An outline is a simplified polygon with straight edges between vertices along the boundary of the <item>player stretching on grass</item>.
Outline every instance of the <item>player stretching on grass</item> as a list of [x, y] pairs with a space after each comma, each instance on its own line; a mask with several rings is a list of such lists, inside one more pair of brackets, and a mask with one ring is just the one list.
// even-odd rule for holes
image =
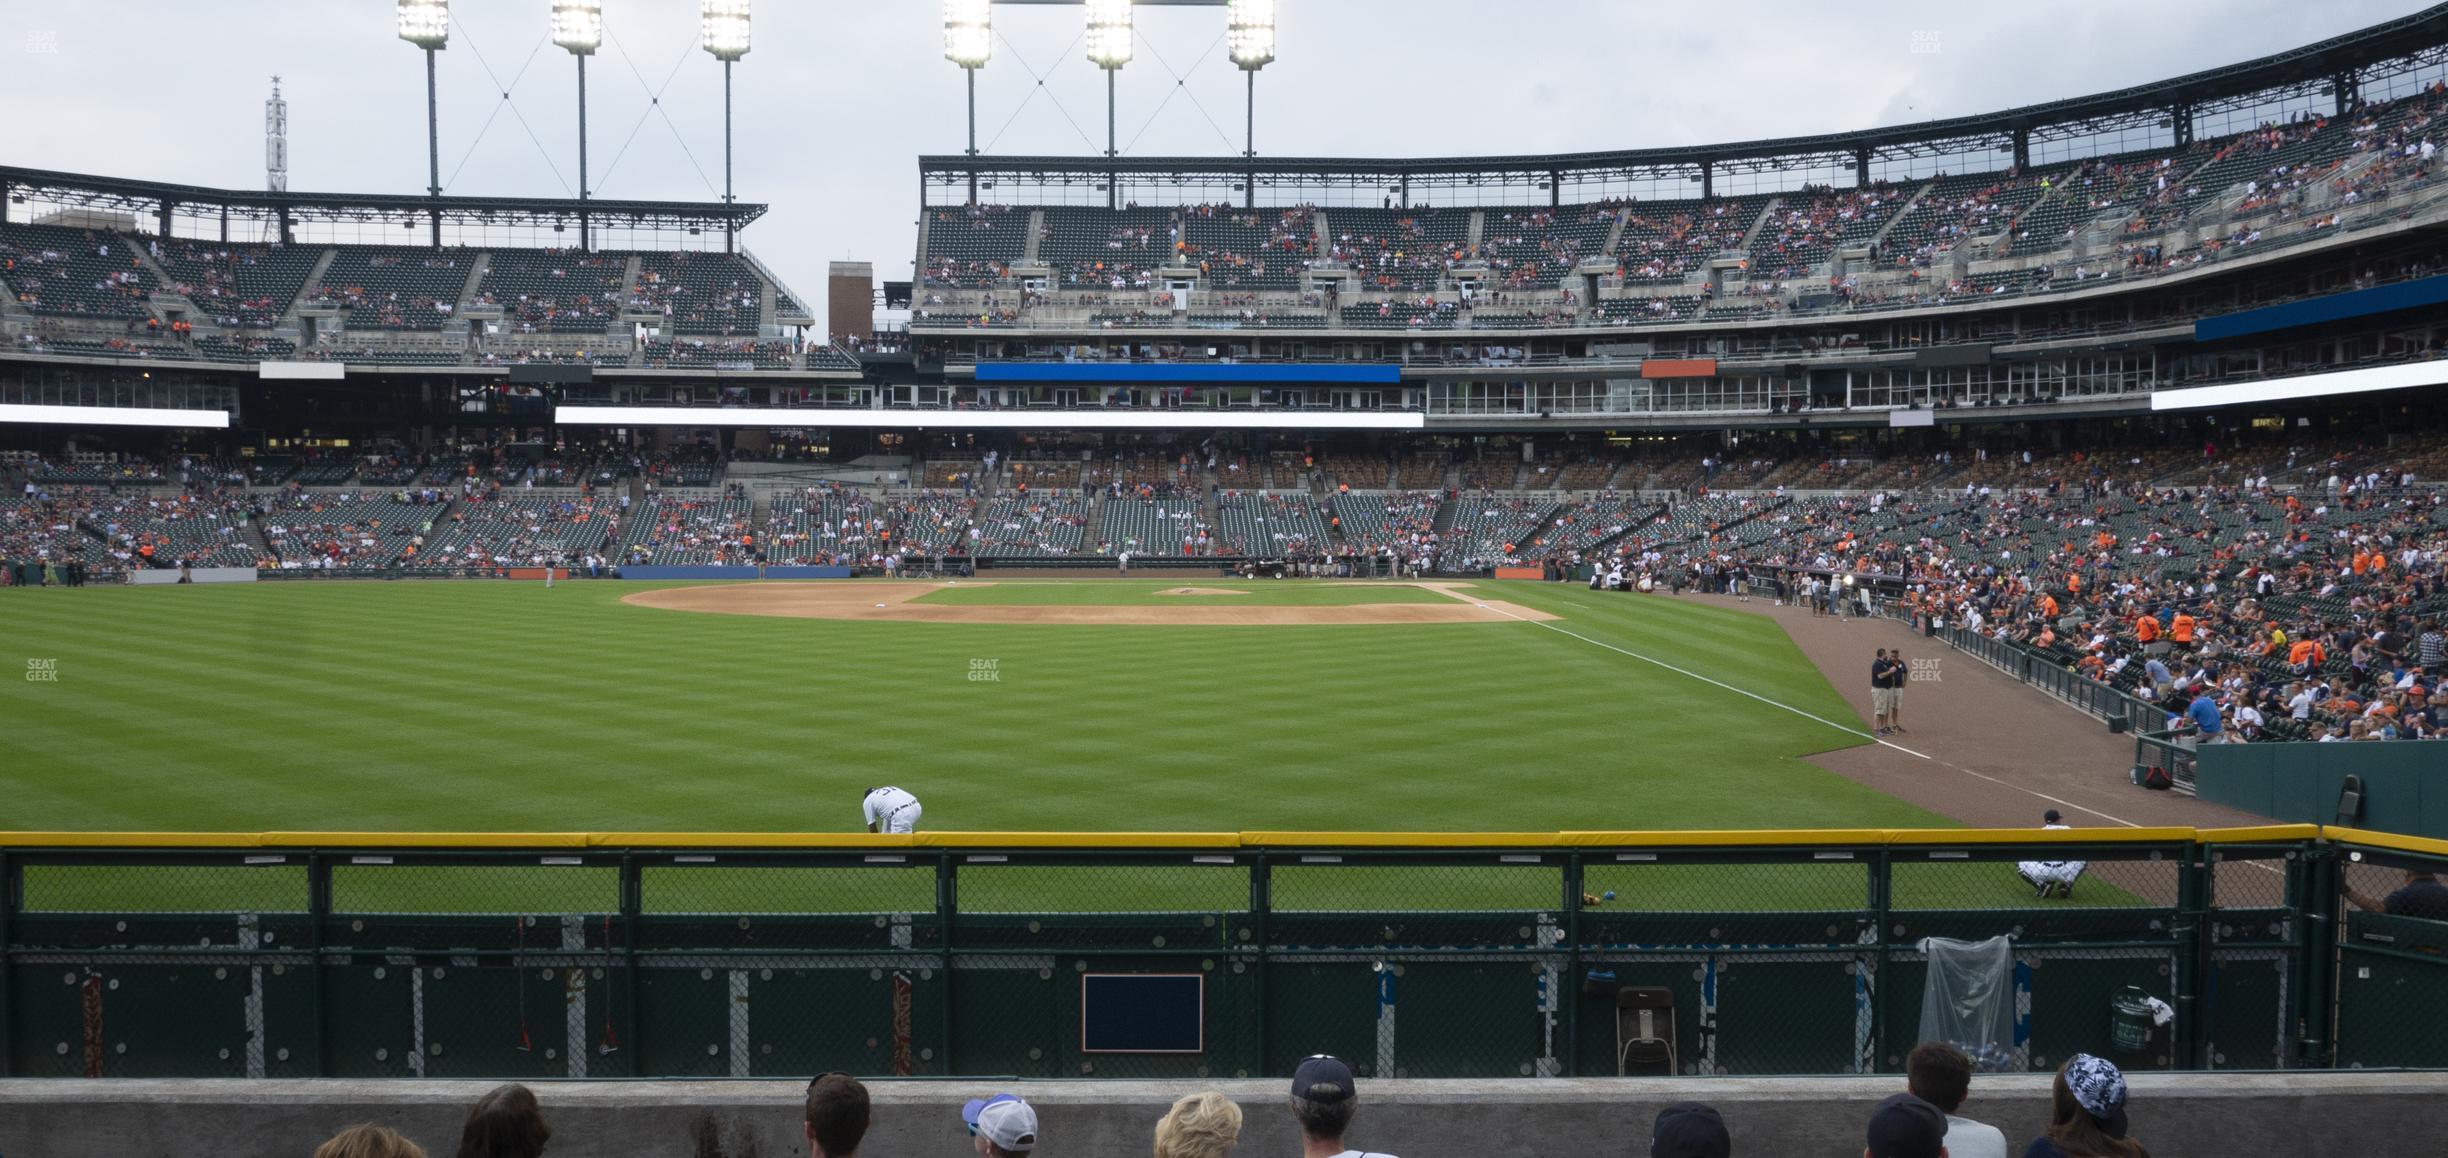
[[867, 832], [902, 834], [914, 832], [923, 810], [915, 795], [896, 787], [872, 787], [865, 792], [862, 803], [862, 812]]

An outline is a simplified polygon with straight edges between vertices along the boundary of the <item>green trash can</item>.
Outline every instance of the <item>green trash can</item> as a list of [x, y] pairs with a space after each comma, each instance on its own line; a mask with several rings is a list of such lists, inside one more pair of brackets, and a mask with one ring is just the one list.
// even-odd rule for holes
[[2120, 1052], [2139, 1052], [2147, 1046], [2153, 1026], [2153, 1012], [2148, 993], [2136, 987], [2126, 986], [2113, 993], [2111, 1000], [2111, 1049]]

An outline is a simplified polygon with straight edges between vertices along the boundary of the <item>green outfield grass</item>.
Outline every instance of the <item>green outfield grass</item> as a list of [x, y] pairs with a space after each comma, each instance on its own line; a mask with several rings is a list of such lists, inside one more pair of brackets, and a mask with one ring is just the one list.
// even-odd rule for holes
[[[1206, 579], [1146, 581], [1120, 579], [1107, 581], [992, 581], [960, 584], [922, 595], [912, 602], [972, 605], [1029, 606], [1175, 606], [1198, 605], [1251, 606], [1347, 606], [1373, 604], [1429, 604], [1454, 602], [1454, 598], [1408, 584], [1385, 582], [1246, 581]], [[1484, 595], [1485, 588], [1462, 584], [1458, 593]], [[1233, 594], [1164, 594], [1185, 589]]]
[[[1528, 623], [1309, 628], [975, 625], [771, 619], [647, 610], [618, 602], [636, 584], [324, 583], [6, 591], [0, 666], [55, 659], [57, 681], [0, 683], [0, 732], [9, 747], [6, 827], [21, 829], [850, 831], [862, 788], [896, 782], [921, 796], [936, 830], [1515, 830], [1926, 825], [1941, 819], [1805, 763], [1801, 755], [1863, 743], [1863, 738]], [[1730, 611], [1516, 583], [1503, 596], [1560, 615], [1574, 632], [1658, 657], [1858, 729], [1861, 721], [1770, 621]], [[1188, 582], [1018, 584], [961, 593], [1120, 600]], [[1438, 598], [1408, 587], [1287, 581], [1282, 598]], [[996, 681], [971, 679], [990, 660]]]
[[[0, 592], [0, 665], [54, 659], [57, 681], [0, 684], [4, 829], [853, 832], [864, 787], [896, 782], [923, 798], [929, 830], [1220, 831], [1251, 830], [1491, 831], [1947, 826], [1947, 820], [1810, 765], [1801, 756], [1866, 743], [1859, 718], [1768, 619], [1676, 601], [1631, 599], [1549, 584], [1479, 584], [1475, 591], [1560, 615], [1558, 627], [1736, 685], [1832, 722], [1820, 723], [1535, 624], [1186, 628], [854, 622], [677, 613], [620, 604], [640, 584], [330, 583]], [[658, 869], [644, 899], [649, 911], [899, 911], [932, 907], [930, 869], [874, 871]], [[334, 904], [353, 911], [594, 911], [611, 889], [603, 869], [340, 870]], [[962, 874], [963, 910], [1232, 909], [1247, 902], [1242, 871], [1116, 870], [1120, 876], [1014, 866]], [[1556, 869], [1286, 868], [1276, 879], [1277, 904], [1297, 907], [1514, 909], [1552, 906]], [[293, 867], [217, 870], [57, 869], [28, 874], [27, 908], [278, 909], [303, 902], [303, 876]], [[1653, 911], [1851, 909], [1863, 894], [1859, 867], [1609, 868], [1589, 882]], [[1077, 604], [1242, 599], [1286, 606], [1445, 598], [1391, 584], [1164, 579], [970, 585], [929, 595], [932, 601]], [[2011, 907], [2029, 902], [2007, 866], [1961, 866], [1929, 895]], [[1248, 596], [1157, 596], [1180, 586], [1249, 589]], [[2133, 904], [2131, 896], [2100, 887], [2077, 904]]]

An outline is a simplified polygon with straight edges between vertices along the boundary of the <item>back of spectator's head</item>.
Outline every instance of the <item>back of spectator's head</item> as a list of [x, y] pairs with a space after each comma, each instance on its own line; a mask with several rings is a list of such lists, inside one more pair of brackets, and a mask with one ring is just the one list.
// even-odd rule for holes
[[1941, 1158], [1945, 1153], [1944, 1140], [1948, 1130], [1947, 1118], [1937, 1107], [1908, 1092], [1887, 1097], [1875, 1107], [1867, 1126], [1865, 1158]]
[[843, 1158], [856, 1152], [870, 1124], [871, 1116], [869, 1095], [862, 1083], [846, 1073], [830, 1072], [814, 1078], [807, 1088], [804, 1105], [805, 1134], [811, 1154]]
[[2062, 822], [2062, 816], [2061, 812], [2055, 809], [2050, 809], [2045, 811], [2043, 816], [2044, 824], [2056, 824]]
[[1155, 1127], [1153, 1158], [1226, 1158], [1236, 1144], [1243, 1120], [1243, 1113], [1236, 1103], [1219, 1093], [1203, 1092], [1179, 1098]]
[[1655, 1120], [1650, 1151], [1651, 1158], [1727, 1158], [1730, 1154], [1730, 1137], [1720, 1115], [1711, 1107], [1695, 1102], [1679, 1102], [1661, 1111]]
[[965, 1104], [962, 1115], [980, 1154], [990, 1158], [1007, 1158], [1030, 1153], [1037, 1144], [1038, 1123], [1033, 1108], [1019, 1097], [1007, 1093], [981, 1100], [971, 1100]]
[[1306, 1137], [1328, 1141], [1340, 1139], [1348, 1129], [1357, 1107], [1355, 1080], [1349, 1066], [1339, 1059], [1326, 1055], [1316, 1055], [1302, 1061], [1296, 1070], [1291, 1087], [1291, 1108]]
[[368, 1123], [349, 1127], [339, 1132], [316, 1148], [312, 1158], [427, 1158], [423, 1149], [388, 1127]]
[[1950, 1043], [1931, 1041], [1916, 1046], [1907, 1057], [1908, 1087], [1911, 1093], [1949, 1114], [1954, 1113], [1966, 1099], [1973, 1070], [1968, 1055]]
[[463, 1127], [456, 1158], [536, 1158], [543, 1153], [552, 1131], [542, 1119], [537, 1099], [531, 1090], [515, 1082], [495, 1087], [476, 1102]]

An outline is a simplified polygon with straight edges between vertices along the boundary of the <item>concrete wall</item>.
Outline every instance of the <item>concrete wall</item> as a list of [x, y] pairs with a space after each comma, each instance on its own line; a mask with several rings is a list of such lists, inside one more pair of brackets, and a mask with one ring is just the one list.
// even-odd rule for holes
[[[1608, 1079], [1364, 1082], [1352, 1144], [1411, 1158], [1583, 1158], [1646, 1155], [1649, 1124], [1662, 1106], [1685, 1098], [1715, 1105], [1730, 1123], [1736, 1156], [1858, 1155], [1868, 1108], [1902, 1081], [1882, 1078]], [[337, 1128], [360, 1120], [392, 1124], [440, 1158], [452, 1155], [466, 1108], [488, 1083], [377, 1081], [289, 1082], [26, 1080], [0, 1083], [0, 1155], [21, 1158], [300, 1158]], [[2138, 1075], [2132, 1079], [2134, 1134], [2159, 1158], [2297, 1158], [2309, 1154], [2409, 1158], [2441, 1154], [2438, 1126], [2448, 1075], [2348, 1071], [2257, 1075]], [[1294, 1158], [1300, 1143], [1281, 1104], [1285, 1082], [1270, 1080], [1203, 1083], [872, 1083], [875, 1122], [863, 1151], [881, 1158], [955, 1158], [971, 1150], [956, 1112], [962, 1100], [1008, 1088], [1038, 1105], [1046, 1158], [1140, 1158], [1149, 1152], [1153, 1124], [1173, 1097], [1201, 1088], [1220, 1089], [1242, 1102], [1247, 1118], [1238, 1154], [1251, 1158]], [[762, 1082], [537, 1084], [555, 1138], [547, 1153], [565, 1158], [784, 1158], [805, 1153], [799, 1125], [801, 1084]], [[2047, 1075], [1977, 1080], [1964, 1114], [1999, 1125], [2017, 1154], [2046, 1122]]]

